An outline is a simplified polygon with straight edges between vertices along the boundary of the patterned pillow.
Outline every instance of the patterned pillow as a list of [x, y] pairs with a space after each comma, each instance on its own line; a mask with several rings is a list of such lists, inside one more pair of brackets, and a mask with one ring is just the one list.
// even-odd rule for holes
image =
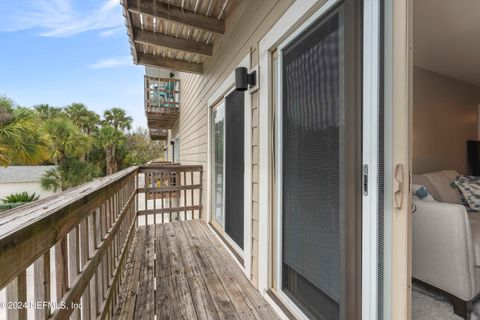
[[459, 176], [454, 182], [455, 184], [461, 192], [465, 200], [469, 207], [477, 211], [480, 211], [480, 177], [476, 176]]

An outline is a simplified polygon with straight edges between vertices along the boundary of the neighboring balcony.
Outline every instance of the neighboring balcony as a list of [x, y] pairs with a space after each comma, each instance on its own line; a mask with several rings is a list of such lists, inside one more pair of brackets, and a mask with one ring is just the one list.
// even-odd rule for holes
[[161, 78], [149, 76], [145, 76], [145, 108], [149, 129], [172, 129], [180, 115], [179, 105], [180, 101], [180, 82], [178, 79], [168, 78]]
[[168, 131], [167, 129], [153, 128], [149, 128], [150, 138], [153, 140], [161, 140], [166, 141], [168, 138]]
[[[204, 214], [202, 203], [202, 166], [186, 166], [171, 164], [154, 164], [141, 167], [132, 167], [58, 194], [2, 213], [0, 219], [0, 302], [12, 302], [12, 308], [0, 310], [0, 319], [223, 319], [278, 319], [273, 310], [248, 280], [212, 230], [201, 218]], [[19, 302], [26, 305], [36, 307], [22, 308]]]

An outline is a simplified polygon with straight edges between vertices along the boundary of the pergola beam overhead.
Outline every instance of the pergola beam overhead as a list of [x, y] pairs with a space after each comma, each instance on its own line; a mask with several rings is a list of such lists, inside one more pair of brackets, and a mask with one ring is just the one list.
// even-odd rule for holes
[[175, 22], [213, 33], [220, 34], [224, 34], [225, 30], [225, 24], [223, 20], [220, 20], [213, 17], [209, 17], [178, 7], [157, 1], [152, 2], [128, 0], [128, 10], [131, 12], [137, 13]]
[[138, 63], [144, 65], [156, 67], [162, 67], [160, 68], [170, 69], [187, 72], [201, 74], [203, 70], [202, 64], [167, 58], [163, 58], [158, 56], [151, 55], [138, 53], [137, 58], [138, 56]]
[[151, 32], [152, 31], [144, 31], [138, 28], [135, 28], [134, 36], [135, 42], [145, 44], [164, 47], [172, 49], [184, 51], [192, 53], [200, 54], [206, 56], [212, 56], [213, 46], [198, 42], [181, 38], [170, 36], [164, 34]]

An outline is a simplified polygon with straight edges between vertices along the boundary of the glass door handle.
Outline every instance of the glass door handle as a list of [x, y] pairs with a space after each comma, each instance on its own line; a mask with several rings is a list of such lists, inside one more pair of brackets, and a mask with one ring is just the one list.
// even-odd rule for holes
[[393, 185], [394, 206], [397, 210], [402, 208], [404, 192], [404, 187], [403, 189], [404, 181], [404, 165], [400, 163], [395, 166]]

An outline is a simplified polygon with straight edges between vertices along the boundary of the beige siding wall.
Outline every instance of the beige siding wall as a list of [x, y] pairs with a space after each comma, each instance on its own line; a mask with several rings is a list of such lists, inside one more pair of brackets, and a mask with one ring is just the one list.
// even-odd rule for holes
[[[181, 113], [180, 118], [172, 132], [172, 137], [179, 133], [180, 141], [180, 163], [185, 164], [199, 164], [204, 166], [205, 173], [203, 182], [206, 189], [208, 176], [207, 154], [208, 138], [208, 110], [207, 101], [246, 55], [251, 54], [252, 65], [258, 64], [257, 47], [259, 41], [291, 4], [294, 0], [244, 0], [238, 6], [235, 13], [227, 22], [227, 33], [214, 45], [214, 55], [204, 66], [205, 71], [203, 75], [180, 73], [179, 77], [181, 81]], [[252, 141], [246, 141], [246, 146], [250, 145], [252, 149], [252, 237], [252, 282], [257, 286], [258, 264], [258, 147], [258, 91], [251, 96], [252, 116]], [[210, 196], [204, 191], [203, 204], [205, 209]], [[205, 211], [202, 218], [206, 218]]]
[[[252, 147], [252, 208], [251, 206], [252, 214], [252, 223], [251, 227], [252, 233], [252, 257], [251, 264], [252, 282], [258, 287], [258, 244], [259, 236], [258, 232], [259, 228], [258, 222], [259, 208], [258, 204], [259, 194], [259, 119], [258, 115], [259, 97], [259, 91], [257, 91], [252, 94], [251, 99], [252, 112], [251, 116], [252, 136], [251, 149]], [[258, 50], [255, 50], [251, 56], [252, 65], [258, 65]]]

